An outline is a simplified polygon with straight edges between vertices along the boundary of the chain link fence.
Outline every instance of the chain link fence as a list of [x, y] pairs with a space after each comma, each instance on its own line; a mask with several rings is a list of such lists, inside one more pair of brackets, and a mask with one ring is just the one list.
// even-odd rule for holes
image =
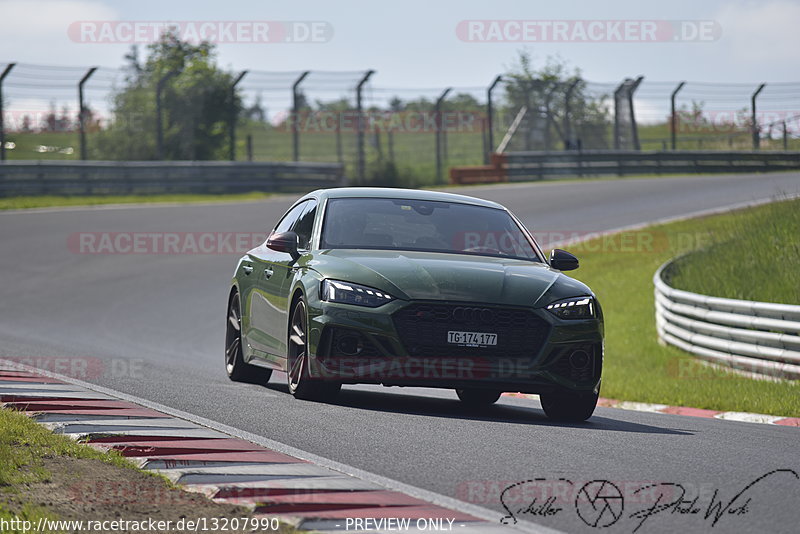
[[[415, 88], [382, 86], [379, 75], [370, 71], [296, 71], [282, 72], [250, 70], [232, 74], [243, 108], [229, 126], [230, 159], [242, 161], [298, 161], [343, 163], [350, 182], [414, 186], [444, 182], [448, 167], [483, 164], [496, 152], [607, 150], [800, 150], [800, 83], [733, 84], [692, 82], [657, 82], [641, 77], [606, 83], [578, 79], [538, 80], [503, 75], [487, 86]], [[150, 131], [156, 123], [145, 111], [121, 116], [115, 112], [114, 97], [126, 87], [131, 75], [123, 69], [0, 63], [0, 131], [3, 160], [41, 160], [110, 159], [97, 140], [110, 125], [125, 121], [142, 131], [142, 138], [129, 140], [133, 144], [157, 137]]]

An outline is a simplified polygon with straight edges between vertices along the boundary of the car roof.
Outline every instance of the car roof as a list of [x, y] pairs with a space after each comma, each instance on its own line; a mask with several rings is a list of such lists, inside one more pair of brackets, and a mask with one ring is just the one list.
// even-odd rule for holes
[[501, 209], [505, 210], [505, 207], [495, 202], [458, 194], [419, 189], [386, 188], [378, 187], [344, 187], [340, 188], [321, 189], [308, 194], [307, 197], [315, 197], [321, 200], [337, 198], [384, 198], [437, 201], [457, 203]]

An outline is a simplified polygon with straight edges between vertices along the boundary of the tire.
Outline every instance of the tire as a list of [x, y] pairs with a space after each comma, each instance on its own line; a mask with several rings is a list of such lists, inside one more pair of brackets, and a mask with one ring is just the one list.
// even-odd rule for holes
[[540, 394], [540, 401], [546, 415], [551, 419], [559, 421], [579, 422], [584, 421], [590, 418], [594, 411], [600, 394], [592, 393], [570, 393], [558, 392], [556, 393]]
[[229, 302], [226, 330], [225, 357], [225, 365], [227, 374], [230, 380], [240, 382], [266, 385], [272, 374], [271, 370], [246, 364], [243, 359], [243, 350], [241, 326], [241, 310], [239, 294], [235, 292]]
[[305, 300], [301, 297], [294, 303], [289, 322], [287, 364], [287, 382], [289, 391], [296, 399], [324, 401], [333, 399], [339, 392], [342, 384], [338, 382], [326, 382], [312, 379], [309, 372], [309, 363], [307, 338], [308, 326], [308, 316]]
[[471, 408], [476, 408], [487, 407], [495, 403], [500, 397], [502, 393], [501, 391], [485, 389], [457, 389], [456, 393], [463, 404]]

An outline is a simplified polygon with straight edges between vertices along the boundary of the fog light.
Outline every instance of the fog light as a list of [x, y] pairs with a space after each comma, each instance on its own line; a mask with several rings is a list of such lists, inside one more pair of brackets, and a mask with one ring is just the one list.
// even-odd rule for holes
[[584, 369], [589, 366], [590, 362], [590, 356], [586, 351], [582, 350], [576, 350], [571, 353], [569, 357], [569, 361], [571, 366], [575, 369], [579, 370]]
[[359, 354], [363, 350], [363, 345], [360, 339], [354, 335], [344, 335], [338, 339], [337, 346], [338, 350], [342, 353], [350, 356]]

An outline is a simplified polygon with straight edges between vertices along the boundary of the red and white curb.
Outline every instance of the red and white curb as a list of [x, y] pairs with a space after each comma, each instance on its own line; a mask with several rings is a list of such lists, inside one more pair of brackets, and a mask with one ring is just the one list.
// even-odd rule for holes
[[54, 431], [103, 449], [115, 449], [144, 468], [160, 472], [189, 491], [201, 492], [216, 501], [245, 505], [257, 515], [277, 516], [300, 529], [323, 533], [353, 530], [354, 521], [369, 519], [372, 532], [389, 531], [392, 524], [380, 520], [409, 520], [410, 531], [442, 529], [465, 534], [489, 534], [515, 532], [557, 532], [533, 523], [519, 523], [513, 527], [502, 525], [499, 520], [502, 514], [332, 462], [210, 421], [94, 385], [0, 360], [0, 402], [3, 406], [23, 411], [38, 422]]
[[[598, 402], [598, 407], [609, 407], [636, 411], [719, 419], [731, 421], [754, 423], [782, 425], [783, 426], [800, 427], [800, 418], [788, 417], [744, 412], [722, 411], [676, 406], [661, 404], [614, 400], [601, 397]], [[538, 400], [538, 395], [533, 395], [513, 393], [504, 394], [511, 397], [534, 399]]]

